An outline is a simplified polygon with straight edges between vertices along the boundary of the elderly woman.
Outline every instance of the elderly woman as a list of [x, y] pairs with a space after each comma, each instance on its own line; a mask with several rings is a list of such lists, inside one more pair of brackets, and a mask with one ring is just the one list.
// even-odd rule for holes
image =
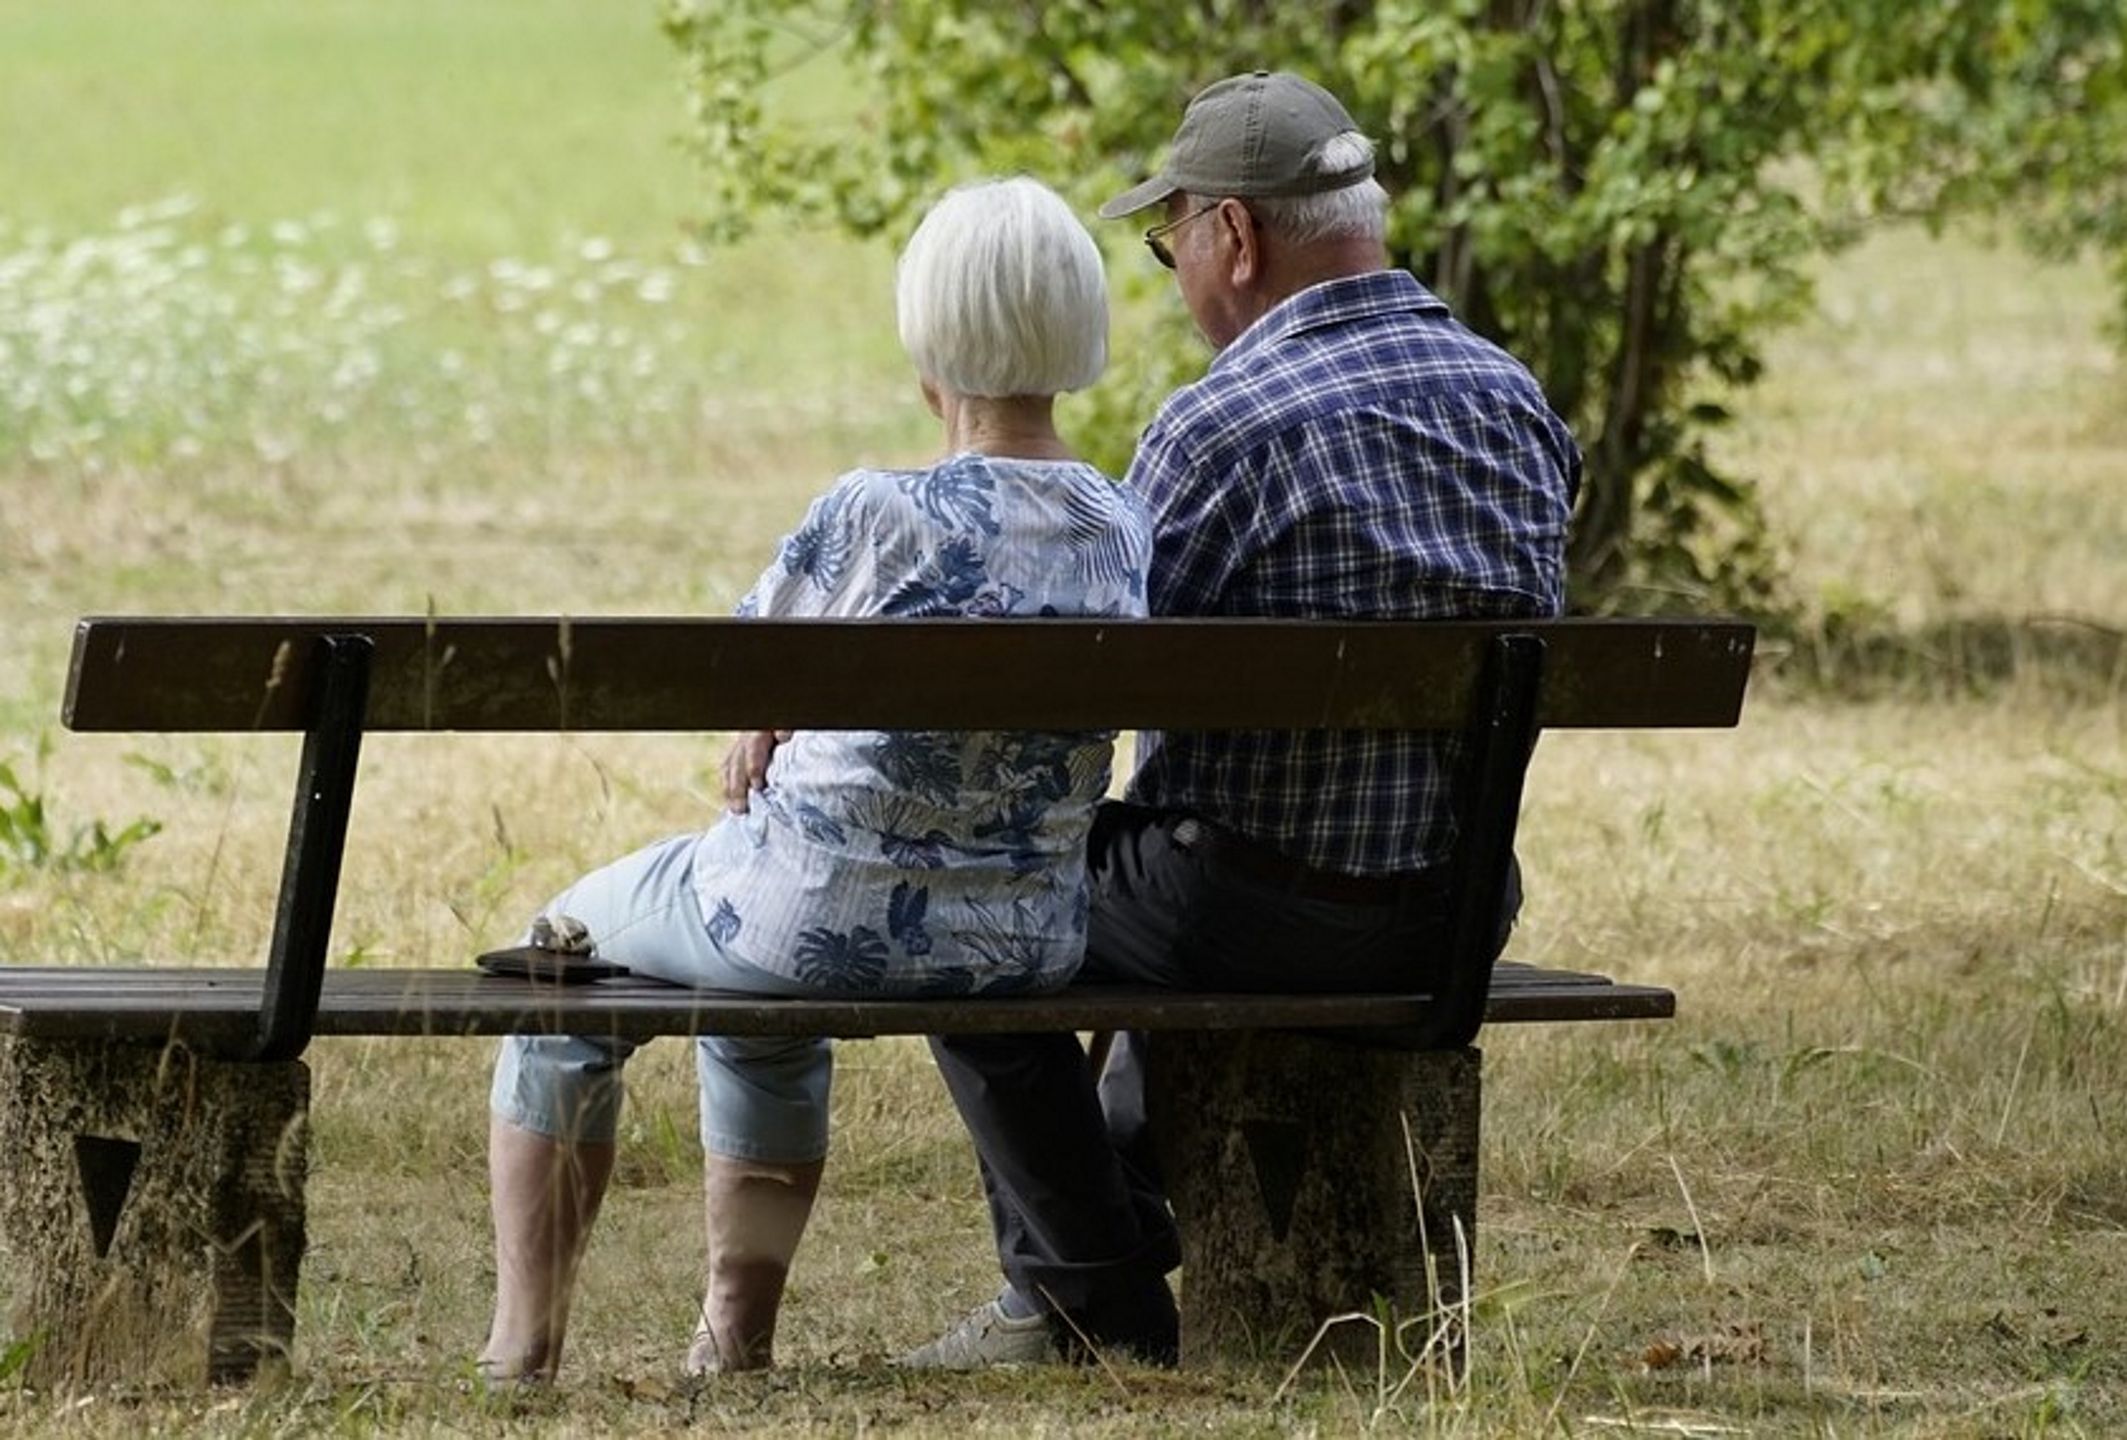
[[[1062, 986], [1082, 960], [1086, 923], [1084, 844], [1093, 806], [1108, 784], [1112, 733], [800, 732], [743, 737], [724, 766], [730, 812], [704, 831], [666, 840], [583, 878], [554, 899], [546, 915], [581, 921], [604, 958], [673, 983], [775, 995], [1004, 994]], [[1107, 310], [1101, 256], [1059, 197], [1029, 179], [1013, 179], [957, 189], [929, 212], [901, 255], [897, 283], [899, 333], [944, 433], [944, 458], [925, 469], [852, 471], [819, 498], [739, 608], [760, 617], [1143, 615], [1150, 526], [1134, 498], [1074, 455], [1053, 428], [1054, 395], [1095, 381], [1106, 363]], [[831, 1053], [828, 1041], [713, 1037], [697, 1041], [708, 1255], [705, 1294], [685, 1365], [690, 1372], [767, 1366], [787, 1271], [812, 1208], [826, 1154]], [[610, 1174], [626, 1044], [592, 1038], [516, 1036], [505, 1042], [493, 1082], [490, 1160], [498, 1293], [481, 1369], [495, 1380], [549, 1378], [558, 1364], [576, 1267]]]

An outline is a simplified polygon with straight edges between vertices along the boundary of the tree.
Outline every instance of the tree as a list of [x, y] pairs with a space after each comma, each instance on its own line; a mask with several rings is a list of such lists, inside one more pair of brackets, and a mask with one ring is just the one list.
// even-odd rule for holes
[[[1379, 0], [1028, 0], [669, 0], [666, 27], [685, 55], [713, 230], [737, 234], [767, 209], [826, 218], [860, 235], [894, 227], [951, 179], [1025, 169], [1089, 206], [1153, 168], [1188, 96], [1218, 76], [1266, 64], [1303, 72], [1337, 92], [1379, 146], [1381, 177], [1392, 192], [1391, 250], [1474, 326], [1529, 362], [1582, 440], [1589, 468], [1572, 544], [1575, 603], [1584, 608], [1661, 608], [1672, 602], [1769, 610], [1778, 598], [1777, 570], [1753, 486], [1716, 468], [1707, 440], [1728, 415], [1721, 398], [1759, 377], [1763, 336], [1807, 303], [1809, 261], [1855, 237], [1863, 217], [1888, 210], [1928, 215], [2042, 195], [2030, 232], [2057, 245], [2108, 234], [2127, 254], [2121, 40], [2127, 0]], [[1126, 350], [1122, 377], [1095, 402], [1096, 447], [1117, 458], [1160, 394], [1202, 361], [1171, 338]], [[862, 96], [858, 122], [811, 128], [776, 110], [769, 97], [779, 70], [837, 48]]]
[[1869, 116], [1875, 144], [1842, 156], [1833, 178], [1848, 197], [1884, 213], [1913, 215], [1933, 223], [1975, 213], [1998, 218], [2043, 256], [2066, 259], [2094, 250], [2108, 259], [2121, 307], [2114, 328], [2127, 341], [2127, 5], [2120, 0], [2030, 0], [1979, 7], [1987, 20], [1932, 48], [1934, 67], [1883, 89]]

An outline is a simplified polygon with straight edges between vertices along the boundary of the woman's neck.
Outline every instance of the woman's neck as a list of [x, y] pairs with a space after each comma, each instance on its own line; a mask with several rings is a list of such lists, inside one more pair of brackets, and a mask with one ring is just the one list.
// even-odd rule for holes
[[1058, 437], [1053, 420], [1054, 396], [980, 397], [946, 393], [940, 396], [940, 411], [948, 453], [973, 452], [994, 457], [1053, 460], [1075, 459], [1074, 452]]

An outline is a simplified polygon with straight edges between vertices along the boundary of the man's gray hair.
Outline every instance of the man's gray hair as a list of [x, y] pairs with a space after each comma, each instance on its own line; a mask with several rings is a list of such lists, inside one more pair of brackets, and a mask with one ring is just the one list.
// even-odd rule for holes
[[1093, 239], [1060, 196], [1031, 178], [1020, 177], [958, 186], [931, 208], [902, 252], [897, 271], [897, 315], [900, 338], [921, 376], [958, 394], [987, 397], [1053, 394], [1087, 387], [1099, 377], [1107, 360], [1108, 309], [1102, 257]]
[[[1288, 241], [1303, 244], [1326, 239], [1355, 239], [1379, 242], [1385, 238], [1389, 195], [1370, 177], [1360, 183], [1309, 195], [1247, 199], [1247, 205], [1260, 223]], [[1364, 164], [1372, 158], [1373, 144], [1359, 131], [1346, 131], [1325, 141], [1308, 159], [1308, 168], [1319, 173], [1343, 172]]]

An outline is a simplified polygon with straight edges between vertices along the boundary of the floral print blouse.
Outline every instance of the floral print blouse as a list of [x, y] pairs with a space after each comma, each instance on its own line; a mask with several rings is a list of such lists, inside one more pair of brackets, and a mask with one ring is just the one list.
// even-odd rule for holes
[[[729, 958], [829, 993], [929, 994], [1002, 993], [1053, 988], [1067, 982], [1082, 960], [1088, 908], [1084, 849], [1093, 806], [1108, 787], [1114, 732], [801, 731], [779, 748], [747, 815], [726, 815], [698, 839], [693, 882], [710, 937]], [[766, 617], [1143, 617], [1151, 540], [1149, 518], [1134, 495], [1086, 464], [960, 455], [924, 471], [854, 470], [816, 501], [737, 612]], [[938, 686], [980, 685], [980, 675], [937, 675]]]

